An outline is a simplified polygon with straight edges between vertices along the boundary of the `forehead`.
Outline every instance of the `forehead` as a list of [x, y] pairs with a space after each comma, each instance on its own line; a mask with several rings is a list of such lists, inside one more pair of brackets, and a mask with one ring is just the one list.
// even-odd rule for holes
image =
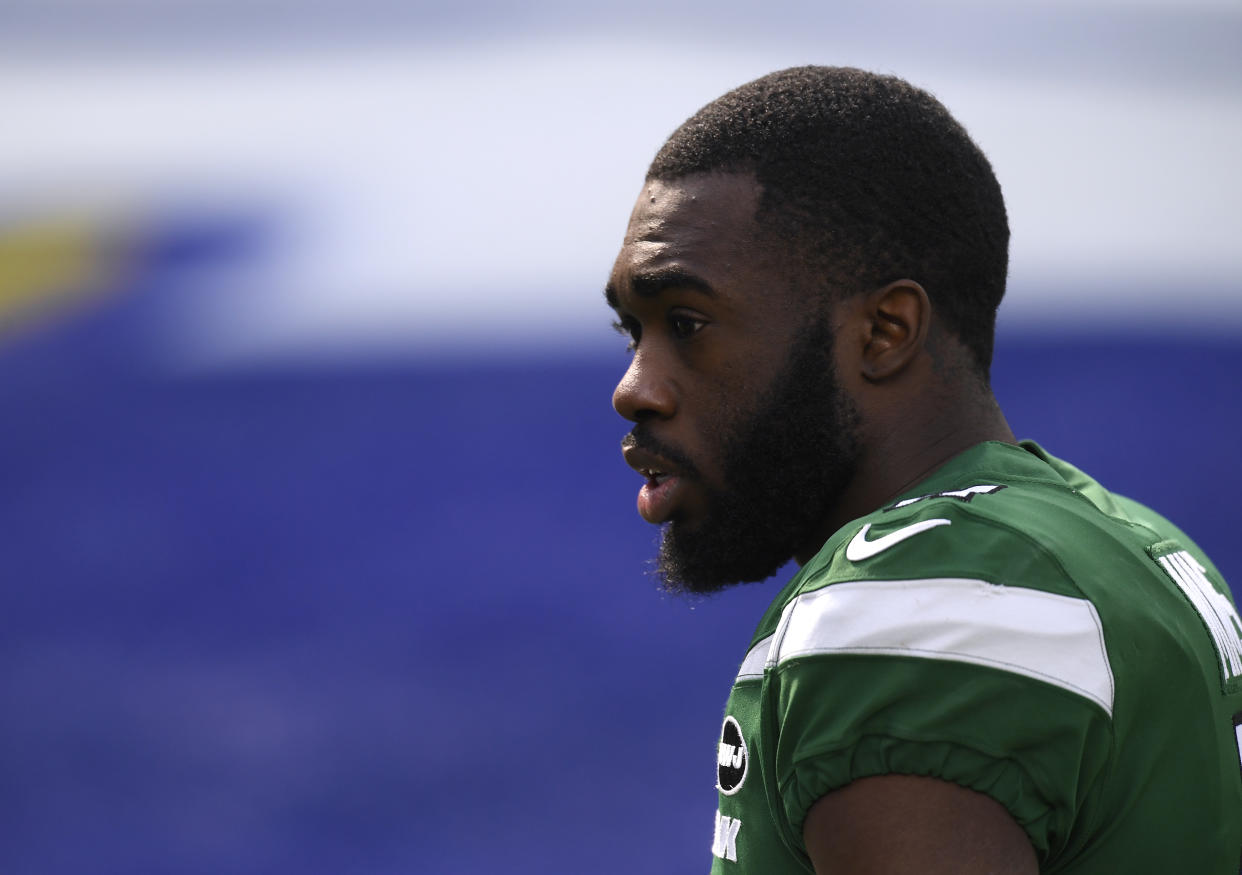
[[749, 174], [700, 174], [669, 181], [648, 181], [636, 202], [608, 287], [609, 303], [616, 307], [619, 296], [651, 286], [650, 279], [665, 276], [694, 278], [715, 292], [750, 272], [759, 270], [764, 254], [758, 240], [756, 217], [762, 189]]

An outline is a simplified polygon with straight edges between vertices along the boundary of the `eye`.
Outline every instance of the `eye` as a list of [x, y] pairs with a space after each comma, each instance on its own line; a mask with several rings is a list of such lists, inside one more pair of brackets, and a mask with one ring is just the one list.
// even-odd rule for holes
[[618, 333], [629, 338], [629, 342], [627, 345], [627, 350], [632, 352], [636, 349], [641, 335], [641, 326], [636, 320], [628, 316], [622, 316], [612, 322], [612, 328]]
[[671, 313], [668, 318], [670, 329], [672, 333], [676, 338], [684, 340], [689, 338], [696, 334], [707, 324], [705, 320], [683, 313]]

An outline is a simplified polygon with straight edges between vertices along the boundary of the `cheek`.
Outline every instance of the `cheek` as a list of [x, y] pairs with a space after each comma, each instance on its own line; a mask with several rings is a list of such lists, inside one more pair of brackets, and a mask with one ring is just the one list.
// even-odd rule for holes
[[776, 375], [768, 363], [753, 357], [739, 358], [729, 363], [714, 380], [710, 392], [713, 414], [720, 424], [730, 426], [747, 419], [761, 406], [770, 393]]
[[724, 486], [724, 475], [729, 461], [728, 456], [730, 443], [752, 417], [754, 408], [753, 397], [740, 388], [733, 386], [722, 386], [711, 394], [699, 412], [695, 428], [696, 462], [703, 477], [716, 487]]
[[683, 385], [682, 412], [692, 424], [687, 439], [694, 444], [686, 446], [704, 478], [717, 487], [723, 486], [725, 470], [730, 461], [727, 457], [730, 441], [751, 428], [756, 414], [762, 409], [780, 369], [777, 357], [755, 349], [753, 343], [735, 341], [717, 348], [731, 348], [737, 351], [731, 355], [716, 357], [699, 370], [693, 384]]
[[729, 344], [730, 354], [718, 361], [711, 380], [716, 397], [724, 398], [732, 409], [744, 410], [754, 408], [756, 399], [764, 396], [782, 371], [788, 360], [789, 340], [782, 335], [778, 337], [764, 334], [756, 336], [747, 336]]

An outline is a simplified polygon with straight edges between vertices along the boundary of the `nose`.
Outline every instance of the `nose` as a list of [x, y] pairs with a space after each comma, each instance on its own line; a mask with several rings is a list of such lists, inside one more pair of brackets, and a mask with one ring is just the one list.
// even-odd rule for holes
[[614, 391], [613, 406], [620, 415], [626, 419], [635, 422], [650, 418], [667, 418], [672, 416], [676, 409], [676, 401], [673, 387], [641, 353], [636, 353], [632, 359], [629, 367]]

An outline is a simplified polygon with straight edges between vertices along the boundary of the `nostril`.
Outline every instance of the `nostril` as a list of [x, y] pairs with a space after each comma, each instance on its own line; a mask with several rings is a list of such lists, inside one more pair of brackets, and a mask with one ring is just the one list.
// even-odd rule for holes
[[671, 383], [649, 365], [643, 367], [637, 356], [613, 392], [613, 406], [620, 415], [626, 419], [635, 422], [650, 418], [666, 418], [672, 415], [676, 405]]

